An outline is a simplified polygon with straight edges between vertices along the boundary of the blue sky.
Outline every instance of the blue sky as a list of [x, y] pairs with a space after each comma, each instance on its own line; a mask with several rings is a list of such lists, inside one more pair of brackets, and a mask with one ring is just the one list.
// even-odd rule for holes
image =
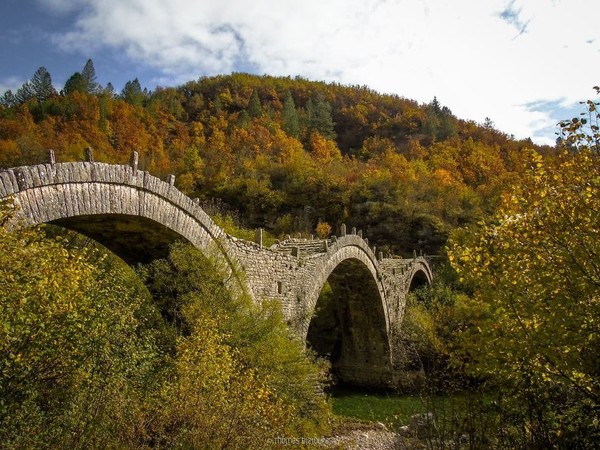
[[600, 84], [600, 0], [304, 0], [300, 2], [288, 0], [115, 0], [2, 0], [0, 7], [0, 93], [20, 86], [42, 65], [48, 69], [58, 90], [75, 71], [80, 71], [88, 58], [92, 57], [100, 83], [111, 82], [119, 92], [125, 82], [137, 77], [145, 87], [174, 86], [204, 75], [226, 74], [236, 71], [307, 78], [368, 86], [383, 93], [393, 93], [425, 103], [435, 97], [461, 118], [482, 122], [489, 116], [500, 130], [520, 138], [530, 137], [537, 143], [553, 143], [557, 120], [573, 116], [580, 108], [578, 101], [594, 97], [593, 86]]

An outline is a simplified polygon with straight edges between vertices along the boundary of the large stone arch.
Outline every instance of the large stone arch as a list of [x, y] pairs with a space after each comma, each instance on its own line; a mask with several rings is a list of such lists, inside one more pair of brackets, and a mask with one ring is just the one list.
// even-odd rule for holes
[[[0, 172], [0, 198], [12, 197], [19, 210], [13, 220], [16, 225], [31, 226], [46, 223], [51, 223], [80, 232], [97, 240], [127, 261], [133, 263], [164, 256], [169, 243], [175, 240], [187, 240], [213, 259], [229, 273], [237, 273], [237, 263], [227, 249], [227, 236], [196, 203], [183, 194], [170, 183], [166, 183], [144, 171], [138, 171], [135, 166], [106, 164], [93, 162], [74, 162], [19, 167]], [[236, 276], [227, 278], [236, 281], [229, 284], [247, 291], [245, 284]]]
[[[385, 289], [379, 273], [377, 260], [365, 241], [357, 235], [349, 235], [338, 239], [329, 249], [327, 258], [319, 268], [311, 282], [307, 282], [306, 303], [308, 314], [302, 331], [308, 342], [318, 353], [328, 355], [332, 362], [333, 371], [342, 381], [356, 385], [377, 386], [388, 386], [391, 375], [391, 355], [389, 337], [389, 315]], [[318, 303], [320, 293], [327, 282], [331, 287], [333, 297], [328, 305], [320, 309]]]

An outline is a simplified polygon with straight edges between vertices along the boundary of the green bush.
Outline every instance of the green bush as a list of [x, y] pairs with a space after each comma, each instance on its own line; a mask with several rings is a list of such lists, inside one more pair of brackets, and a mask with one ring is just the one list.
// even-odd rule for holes
[[279, 305], [267, 302], [257, 306], [248, 297], [232, 295], [223, 284], [224, 275], [198, 249], [182, 244], [172, 246], [168, 260], [157, 261], [141, 270], [142, 276], [177, 335], [171, 376], [164, 386], [159, 400], [162, 412], [157, 421], [160, 425], [158, 434], [166, 436], [170, 446], [175, 443], [203, 447], [219, 445], [235, 436], [237, 448], [264, 448], [270, 438], [281, 436], [318, 436], [327, 431], [330, 419], [330, 408], [318, 385], [326, 370], [304, 351], [303, 344], [293, 337], [285, 324]]
[[52, 230], [47, 234], [36, 228], [8, 230], [6, 224], [14, 209], [3, 204], [0, 213], [0, 416], [0, 447], [8, 449], [35, 448], [265, 448], [276, 437], [322, 436], [330, 425], [330, 408], [319, 385], [326, 370], [290, 335], [278, 305], [266, 302], [257, 307], [249, 298], [232, 296], [223, 285], [224, 275], [196, 249], [179, 244], [173, 246], [168, 260], [159, 260], [139, 270], [149, 288], [124, 263], [83, 237]]
[[[69, 248], [64, 240], [47, 238], [39, 229], [23, 229], [10, 232], [4, 227], [0, 227], [0, 438], [1, 448], [96, 448], [128, 445], [128, 440], [134, 433], [131, 425], [137, 422], [142, 410], [143, 396], [151, 379], [157, 357], [153, 333], [145, 324], [147, 313], [153, 310], [149, 299], [129, 277], [126, 272], [119, 270], [93, 247], [81, 249]], [[0, 212], [0, 223], [4, 223], [13, 209], [5, 207]]]

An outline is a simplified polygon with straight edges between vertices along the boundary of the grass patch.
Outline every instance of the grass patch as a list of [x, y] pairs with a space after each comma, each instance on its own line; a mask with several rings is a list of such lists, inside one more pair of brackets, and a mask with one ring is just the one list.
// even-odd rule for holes
[[346, 388], [337, 388], [331, 395], [333, 411], [336, 415], [365, 421], [380, 422], [394, 427], [408, 423], [411, 416], [415, 414], [426, 412], [428, 408], [424, 400], [417, 396], [400, 395], [395, 393], [379, 392], [372, 392], [361, 390]]
[[478, 422], [488, 422], [493, 418], [489, 411], [482, 416], [482, 406], [490, 406], [490, 399], [471, 395], [466, 393], [444, 396], [433, 396], [403, 395], [392, 392], [376, 392], [344, 387], [338, 387], [331, 394], [331, 400], [334, 414], [342, 418], [347, 418], [365, 422], [381, 422], [391, 429], [396, 430], [401, 426], [407, 425], [412, 415], [428, 412], [433, 412], [438, 427], [447, 430], [452, 429], [461, 423]]

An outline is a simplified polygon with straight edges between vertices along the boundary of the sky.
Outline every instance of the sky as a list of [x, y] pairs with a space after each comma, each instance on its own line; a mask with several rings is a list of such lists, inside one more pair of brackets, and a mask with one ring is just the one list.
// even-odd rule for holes
[[176, 86], [203, 76], [240, 72], [295, 77], [352, 85], [365, 85], [382, 93], [392, 93], [427, 104], [435, 97], [459, 118], [483, 123], [488, 116], [498, 129], [517, 138], [530, 138], [538, 144], [554, 144], [557, 121], [573, 117], [583, 110], [578, 101], [597, 98], [592, 86], [600, 85], [600, 0], [166, 0], [0, 0], [0, 93], [18, 88], [41, 66], [47, 67], [58, 90], [73, 73], [81, 71], [88, 58], [92, 58], [100, 84], [111, 82], [118, 92], [128, 80], [136, 78], [151, 91], [157, 86]]

